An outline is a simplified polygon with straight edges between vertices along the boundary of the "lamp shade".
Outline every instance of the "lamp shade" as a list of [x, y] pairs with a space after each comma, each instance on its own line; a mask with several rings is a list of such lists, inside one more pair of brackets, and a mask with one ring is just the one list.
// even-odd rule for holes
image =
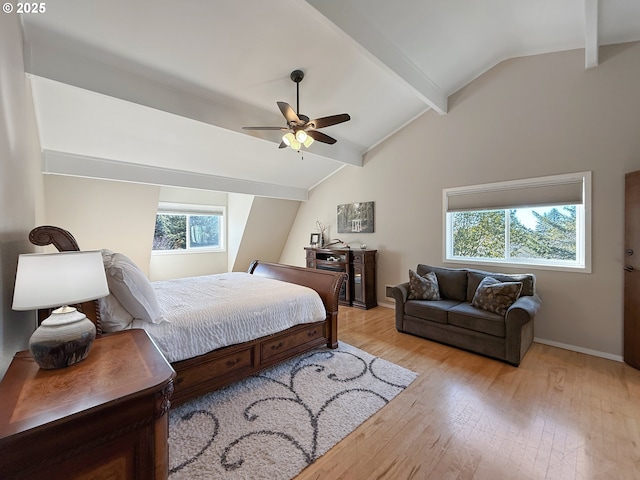
[[303, 145], [308, 148], [314, 141], [314, 140], [311, 136], [307, 135], [306, 139], [304, 140]]
[[296, 131], [295, 136], [297, 140], [301, 143], [304, 143], [308, 136], [306, 132], [304, 130], [300, 129], [301, 130]]
[[300, 143], [296, 138], [293, 133], [289, 132], [282, 137], [282, 141], [289, 147], [295, 150], [299, 150], [301, 148], [301, 144]]
[[80, 303], [103, 297], [109, 293], [101, 252], [97, 251], [88, 251], [84, 252], [64, 252], [48, 254], [25, 254], [19, 255], [12, 309], [17, 310], [31, 310], [49, 308]]

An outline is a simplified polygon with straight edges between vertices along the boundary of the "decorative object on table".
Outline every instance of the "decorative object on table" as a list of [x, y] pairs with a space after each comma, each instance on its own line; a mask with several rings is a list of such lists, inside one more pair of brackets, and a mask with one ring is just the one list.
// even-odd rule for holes
[[367, 245], [363, 243], [363, 244], [360, 245], [360, 247], [362, 250], [366, 250], [367, 249]]
[[328, 237], [327, 232], [329, 227], [330, 226], [326, 224], [319, 221], [316, 221], [316, 227], [320, 232], [320, 240], [318, 245], [319, 247], [323, 247], [325, 243], [325, 241]]
[[109, 292], [101, 252], [97, 251], [69, 252], [47, 254], [23, 254], [19, 256], [12, 309], [17, 310], [30, 310], [56, 308], [41, 324], [35, 331], [29, 341], [29, 348], [37, 364], [44, 369], [62, 368], [76, 363], [86, 358], [96, 334], [95, 326], [84, 314], [70, 305], [77, 304], [106, 296]]
[[314, 247], [318, 248], [317, 247], [321, 246], [321, 240], [320, 242], [321, 234], [319, 233], [311, 233], [310, 236], [310, 246]]
[[323, 246], [328, 247], [330, 247], [338, 245], [342, 245], [343, 248], [350, 248], [348, 244], [344, 243], [342, 240], [338, 239], [334, 239], [325, 245]]
[[358, 202], [360, 203], [343, 204], [337, 206], [337, 229], [338, 233], [374, 233], [374, 202]]
[[170, 467], [170, 480], [198, 478], [234, 479], [291, 479], [322, 455], [400, 393], [417, 377], [415, 373], [342, 342], [337, 350], [323, 348], [307, 353], [220, 390], [191, 401], [170, 411], [169, 457]]

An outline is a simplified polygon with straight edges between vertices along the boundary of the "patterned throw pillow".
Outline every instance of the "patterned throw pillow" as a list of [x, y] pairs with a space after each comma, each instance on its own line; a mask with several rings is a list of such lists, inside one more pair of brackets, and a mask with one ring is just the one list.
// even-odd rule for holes
[[472, 302], [472, 306], [504, 316], [507, 310], [519, 297], [523, 286], [522, 282], [501, 282], [491, 277], [485, 277], [480, 283], [474, 295]]
[[409, 290], [408, 299], [433, 300], [440, 300], [438, 281], [435, 272], [430, 272], [421, 277], [413, 271], [409, 269]]

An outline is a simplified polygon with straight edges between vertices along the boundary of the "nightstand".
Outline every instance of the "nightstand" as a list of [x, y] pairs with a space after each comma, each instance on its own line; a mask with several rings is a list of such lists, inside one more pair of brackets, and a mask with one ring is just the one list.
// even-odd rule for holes
[[39, 368], [28, 351], [17, 352], [0, 384], [0, 472], [3, 479], [15, 478], [72, 479], [166, 479], [168, 475], [168, 416], [175, 372], [143, 329], [136, 329], [100, 336], [93, 344], [88, 357], [79, 363], [62, 369], [44, 370]]

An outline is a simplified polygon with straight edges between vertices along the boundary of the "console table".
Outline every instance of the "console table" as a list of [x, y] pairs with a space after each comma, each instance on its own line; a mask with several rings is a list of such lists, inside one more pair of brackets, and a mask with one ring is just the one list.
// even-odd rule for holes
[[0, 476], [4, 479], [32, 478], [55, 479], [115, 478], [120, 479], [166, 479], [168, 475], [168, 412], [175, 374], [173, 369], [143, 330], [133, 329], [96, 338], [86, 359], [69, 367], [52, 370], [39, 369], [29, 351], [17, 352], [0, 384]]
[[376, 256], [377, 250], [341, 248], [323, 248], [305, 247], [307, 268], [322, 269], [347, 273], [348, 277], [347, 281], [343, 283], [343, 287], [339, 299], [339, 304], [368, 309], [377, 306], [376, 285]]

